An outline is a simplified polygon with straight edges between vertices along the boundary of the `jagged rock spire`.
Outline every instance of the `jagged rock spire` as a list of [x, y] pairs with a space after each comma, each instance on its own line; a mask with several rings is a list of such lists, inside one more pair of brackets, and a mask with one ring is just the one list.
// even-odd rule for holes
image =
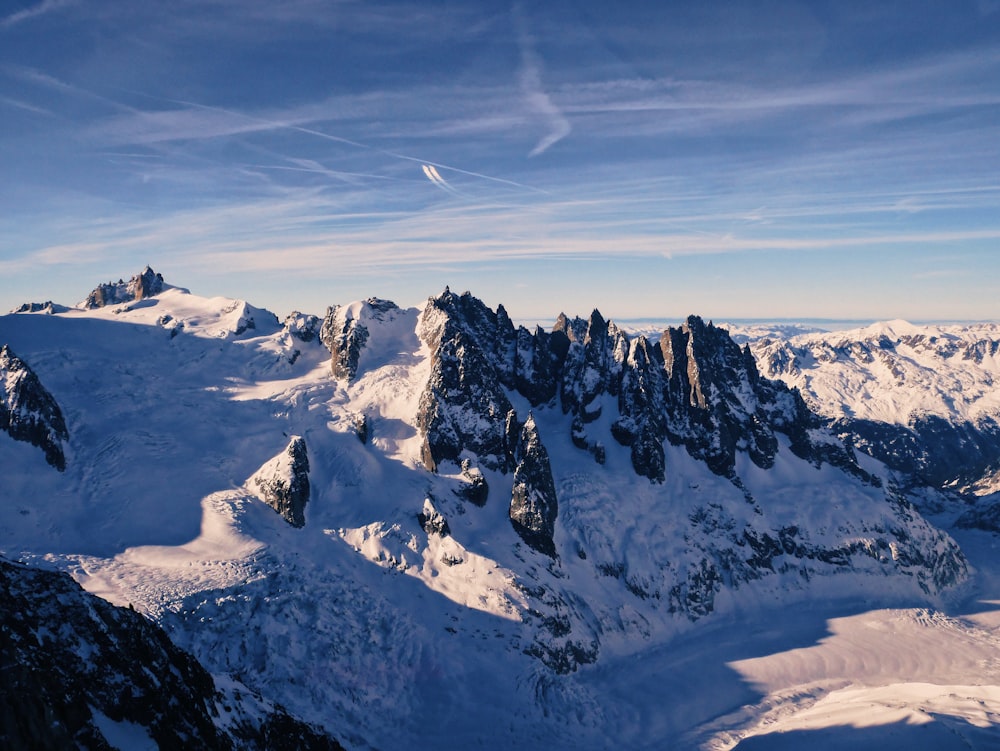
[[284, 451], [268, 462], [250, 478], [248, 485], [263, 501], [269, 505], [294, 527], [303, 527], [305, 523], [304, 509], [310, 498], [309, 463], [305, 440], [294, 435]]
[[331, 351], [331, 368], [333, 376], [338, 379], [350, 381], [356, 377], [361, 359], [361, 355], [368, 341], [369, 329], [366, 323], [391, 319], [401, 311], [393, 301], [371, 297], [362, 303], [346, 306], [337, 305], [329, 307], [319, 330], [319, 339]]
[[516, 532], [533, 549], [554, 558], [556, 554], [553, 537], [558, 510], [557, 497], [548, 454], [540, 438], [533, 416], [529, 413], [521, 432], [516, 451], [517, 464], [514, 474], [514, 481], [509, 512], [509, 517]]
[[83, 307], [90, 309], [141, 300], [157, 295], [164, 290], [165, 284], [162, 276], [147, 265], [139, 274], [135, 275], [127, 282], [122, 280], [101, 284], [91, 292], [83, 303]]
[[34, 371], [7, 346], [3, 345], [0, 349], [0, 430], [6, 432], [15, 440], [27, 442], [42, 449], [49, 464], [62, 472], [66, 466], [63, 443], [68, 441], [69, 435], [61, 409], [55, 399], [42, 384]]

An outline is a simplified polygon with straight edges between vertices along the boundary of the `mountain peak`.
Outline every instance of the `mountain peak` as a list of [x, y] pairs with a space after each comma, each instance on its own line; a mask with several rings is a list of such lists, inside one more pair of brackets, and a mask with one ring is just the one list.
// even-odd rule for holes
[[116, 282], [109, 282], [100, 284], [92, 291], [81, 305], [87, 309], [94, 309], [106, 306], [142, 300], [160, 294], [166, 287], [163, 276], [155, 271], [147, 264], [141, 273], [132, 276], [127, 283], [121, 278]]

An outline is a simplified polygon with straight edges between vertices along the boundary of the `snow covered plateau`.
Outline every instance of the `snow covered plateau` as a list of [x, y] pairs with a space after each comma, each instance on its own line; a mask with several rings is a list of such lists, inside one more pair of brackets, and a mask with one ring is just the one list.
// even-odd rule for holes
[[[243, 300], [194, 296], [147, 269], [130, 280], [98, 286], [80, 305], [29, 304], [0, 319], [0, 557], [70, 574], [87, 592], [145, 615], [211, 674], [232, 714], [238, 695], [302, 721], [351, 749], [769, 749], [773, 748], [1000, 749], [1000, 391], [1000, 327], [992, 324], [938, 327], [892, 322], [836, 333], [726, 330], [694, 316], [653, 336], [619, 327], [596, 312], [529, 331], [467, 293], [445, 291], [412, 310], [375, 298], [280, 318]], [[93, 704], [89, 738], [155, 738], [154, 731]], [[232, 737], [232, 715], [215, 717], [221, 736]], [[51, 641], [58, 630], [39, 624], [32, 638]]]

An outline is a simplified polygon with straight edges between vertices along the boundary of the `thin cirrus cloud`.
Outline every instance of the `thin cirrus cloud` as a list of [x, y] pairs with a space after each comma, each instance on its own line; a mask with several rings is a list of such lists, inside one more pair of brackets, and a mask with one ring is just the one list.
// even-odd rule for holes
[[23, 110], [31, 113], [48, 117], [52, 117], [54, 113], [50, 110], [39, 106], [10, 97], [0, 96], [0, 104], [10, 107]]
[[[671, 271], [696, 263], [703, 279], [727, 279], [726, 266], [777, 263], [774, 275], [757, 278], [762, 297], [780, 298], [782, 275], [802, 286], [817, 285], [816, 258], [838, 267], [867, 250], [874, 259], [959, 250], [988, 261], [980, 279], [997, 272], [987, 259], [1000, 238], [996, 117], [1000, 102], [1000, 48], [973, 8], [963, 37], [934, 34], [915, 45], [904, 25], [881, 24], [859, 33], [856, 20], [833, 10], [822, 19], [793, 0], [777, 47], [742, 7], [725, 30], [728, 3], [710, 11], [551, 6], [487, 7], [479, 4], [349, 3], [182, 0], [178, 8], [42, 0], [0, 18], [0, 46], [24, 29], [60, 55], [14, 54], [17, 44], [0, 47], [0, 101], [10, 148], [0, 149], [0, 171], [15, 178], [0, 187], [0, 201], [10, 209], [0, 220], [0, 294], [7, 295], [36, 268], [106, 268], [154, 252], [204, 274], [230, 266], [297, 277], [320, 265], [347, 279], [370, 270], [475, 269], [486, 263], [514, 272], [535, 261], [593, 267], [596, 289], [620, 267], [670, 260]], [[81, 33], [65, 45], [62, 14], [69, 6]], [[926, 262], [905, 278], [931, 283], [936, 266]], [[85, 43], [96, 27], [103, 39], [99, 55]], [[933, 23], [908, 14], [910, 26]]]
[[[152, 247], [171, 248], [171, 254], [189, 258], [225, 259], [244, 268], [276, 270], [289, 259], [296, 259], [295, 267], [309, 273], [311, 261], [325, 248], [327, 260], [339, 260], [338, 273], [351, 274], [377, 267], [414, 267], [434, 263], [463, 264], [473, 257], [477, 263], [529, 258], [535, 260], [681, 257], [781, 251], [801, 252], [900, 246], [931, 246], [972, 241], [1000, 240], [1000, 228], [892, 233], [874, 233], [861, 226], [841, 225], [836, 236], [824, 231], [801, 235], [801, 228], [765, 227], [764, 235], [746, 223], [741, 231], [733, 224], [739, 217], [723, 215], [675, 215], [637, 222], [610, 212], [608, 216], [594, 215], [591, 203], [551, 203], [528, 210], [503, 206], [431, 208], [417, 215], [407, 211], [343, 211], [319, 190], [260, 203], [185, 211], [164, 218], [136, 219], [123, 216], [80, 228], [81, 240], [46, 247], [21, 259], [0, 263], [5, 271], [38, 265], [90, 263], [98, 251], [104, 256]], [[518, 225], [518, 235], [496, 233], [496, 226]], [[429, 165], [424, 165], [428, 179], [438, 171]], [[100, 243], [82, 238], [93, 234], [104, 238]], [[289, 225], [300, 228], [293, 237], [286, 233]], [[713, 232], [703, 228], [716, 225], [727, 229]]]
[[526, 29], [524, 15], [517, 7], [514, 14], [517, 27], [521, 62], [519, 81], [524, 99], [529, 112], [539, 117], [547, 131], [531, 150], [528, 156], [532, 158], [543, 153], [571, 133], [571, 125], [560, 109], [555, 105], [543, 86], [542, 79], [542, 63], [534, 48], [533, 40]]
[[0, 29], [7, 29], [43, 16], [77, 4], [78, 0], [43, 0], [41, 2], [10, 14], [0, 17]]
[[873, 125], [934, 113], [1000, 106], [1000, 92], [988, 82], [1000, 74], [1000, 55], [989, 49], [954, 55], [947, 55], [884, 71], [798, 83], [757, 84], [728, 81], [663, 79], [617, 80], [595, 84], [567, 85], [555, 92], [563, 111], [571, 116], [610, 115], [608, 122], [618, 127], [631, 127], [619, 116], [630, 113], [668, 113], [672, 117], [655, 122], [648, 134], [685, 131], [696, 132], [710, 125], [723, 125], [807, 110], [822, 111], [827, 129], [838, 124]]

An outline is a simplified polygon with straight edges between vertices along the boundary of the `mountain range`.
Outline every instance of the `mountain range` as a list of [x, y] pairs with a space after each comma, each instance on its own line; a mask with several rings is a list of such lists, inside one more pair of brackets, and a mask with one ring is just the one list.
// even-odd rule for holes
[[[754, 625], [757, 644], [778, 638], [772, 624], [818, 612], [854, 612], [860, 607], [946, 609], [976, 593], [982, 584], [957, 538], [1000, 530], [994, 490], [1000, 465], [1000, 403], [991, 386], [1000, 373], [1000, 327], [917, 327], [897, 321], [851, 332], [751, 337], [739, 346], [729, 330], [693, 315], [653, 336], [620, 327], [596, 311], [528, 329], [467, 293], [442, 292], [415, 309], [377, 298], [331, 306], [322, 315], [294, 312], [282, 319], [243, 300], [194, 296], [148, 268], [130, 279], [100, 285], [76, 306], [29, 302], [0, 320], [0, 547], [12, 591], [52, 591], [68, 610], [118, 606], [168, 638], [204, 688], [195, 701], [207, 708], [206, 747], [225, 747], [240, 735], [262, 738], [276, 722], [295, 728], [285, 747], [338, 742], [349, 748], [482, 747], [608, 748], [732, 748], [748, 719], [731, 715], [761, 698], [732, 671], [744, 645], [731, 636], [741, 623]], [[102, 749], [124, 725], [154, 740], [163, 721], [142, 713], [126, 718], [91, 696], [78, 744]], [[43, 643], [70, 638], [84, 661], [104, 662], [104, 654], [81, 646], [82, 625], [69, 635], [22, 636]], [[19, 652], [4, 661], [36, 666], [46, 656]], [[30, 615], [35, 620], [58, 618], [51, 603]]]

